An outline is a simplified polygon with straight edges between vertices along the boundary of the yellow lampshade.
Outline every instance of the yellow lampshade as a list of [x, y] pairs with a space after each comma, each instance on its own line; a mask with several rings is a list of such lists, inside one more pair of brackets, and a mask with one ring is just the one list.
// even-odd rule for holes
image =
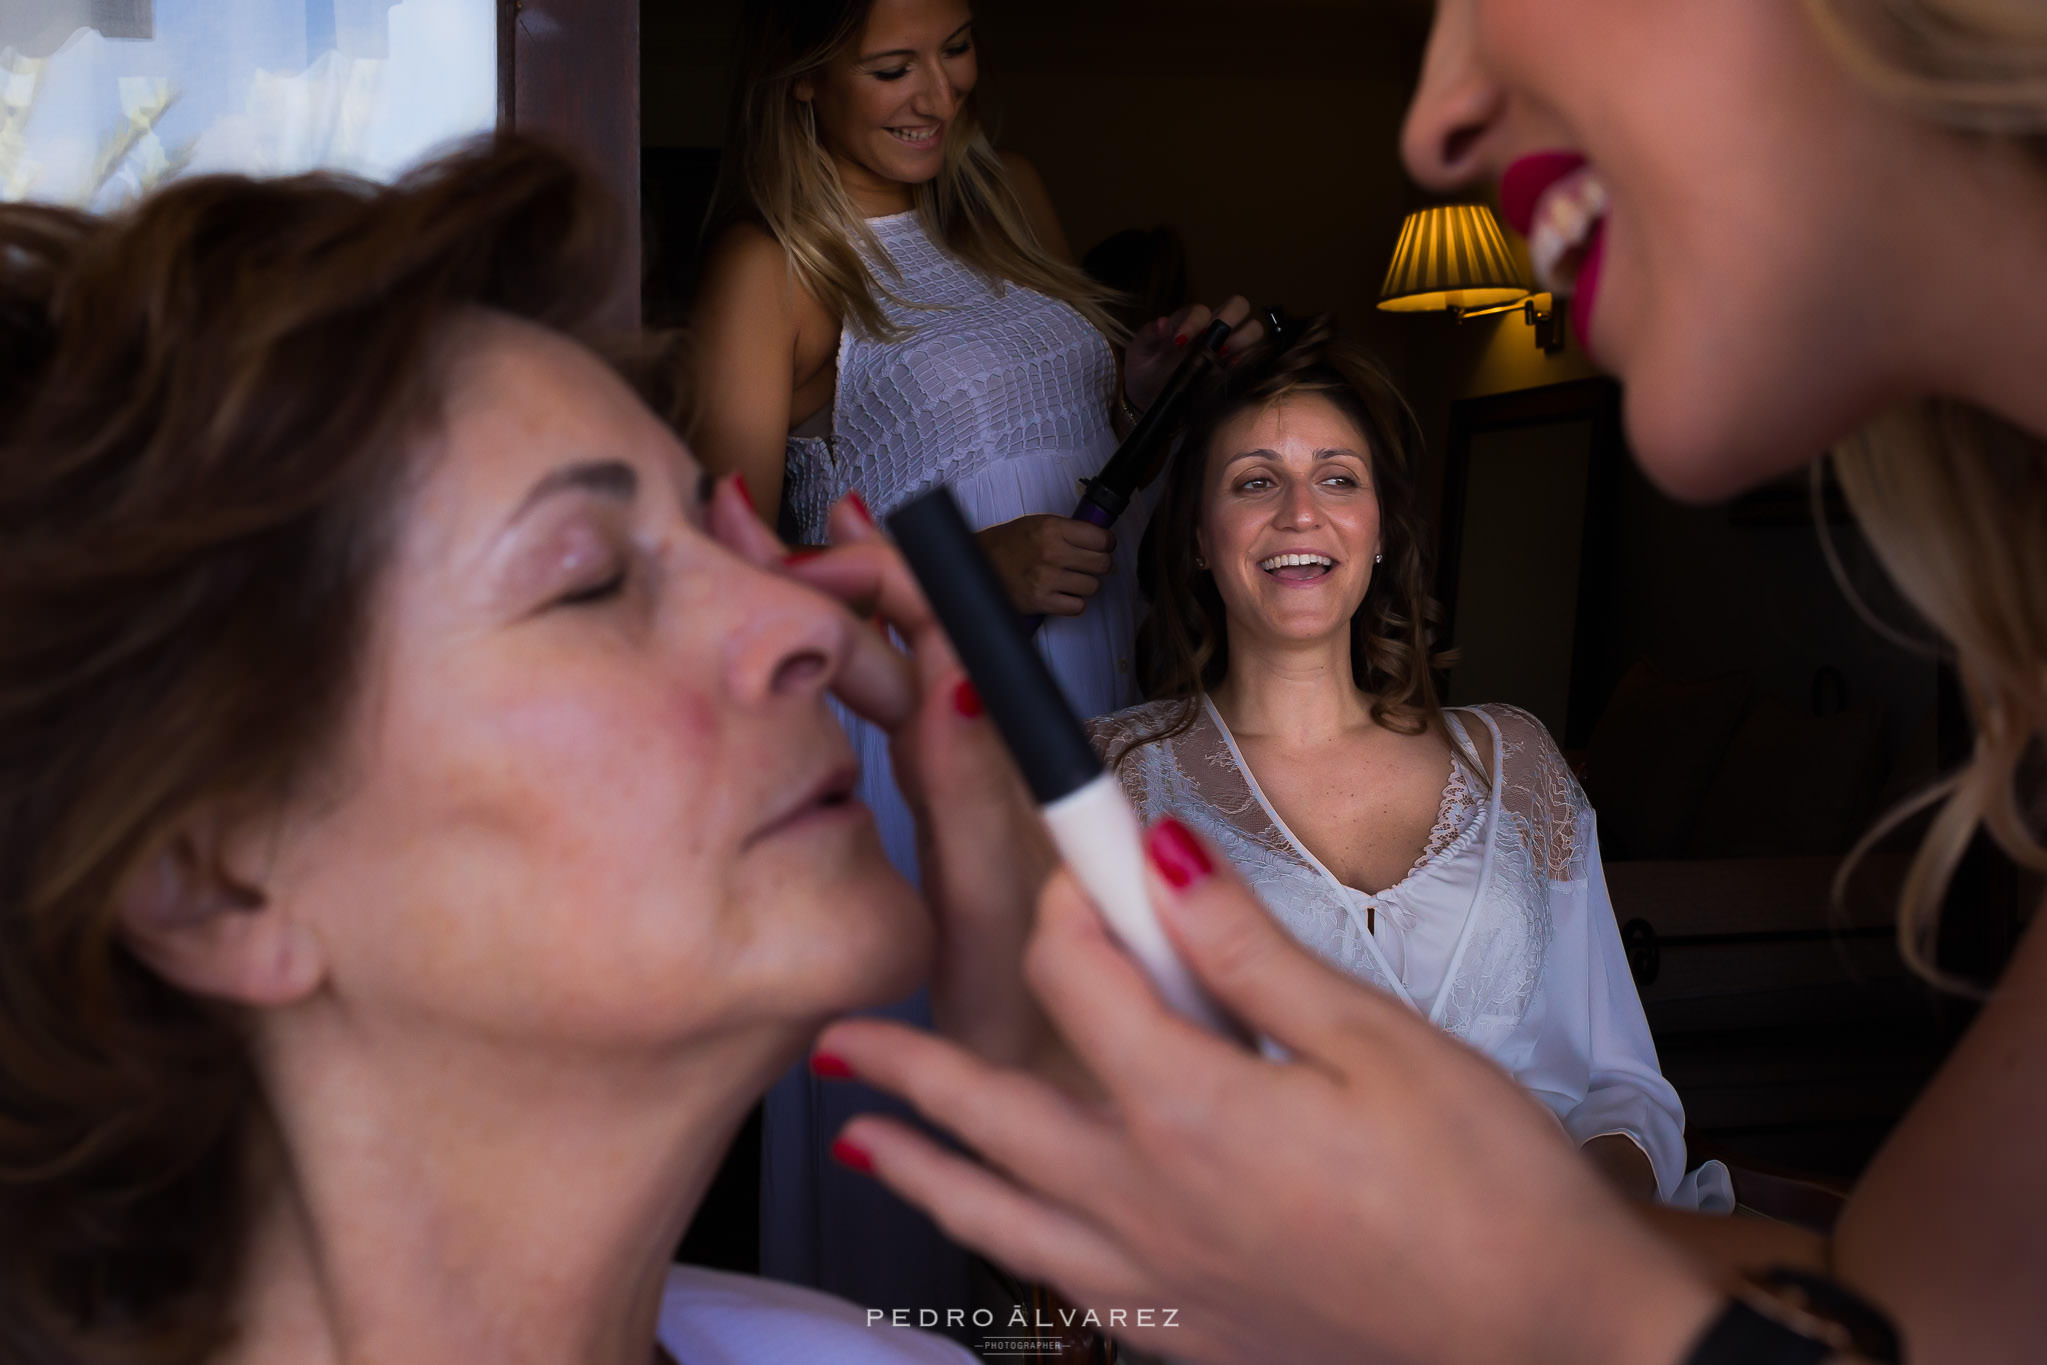
[[1384, 282], [1378, 308], [1389, 311], [1462, 311], [1513, 304], [1531, 293], [1506, 242], [1501, 228], [1490, 209], [1481, 205], [1463, 204], [1428, 208], [1408, 214]]

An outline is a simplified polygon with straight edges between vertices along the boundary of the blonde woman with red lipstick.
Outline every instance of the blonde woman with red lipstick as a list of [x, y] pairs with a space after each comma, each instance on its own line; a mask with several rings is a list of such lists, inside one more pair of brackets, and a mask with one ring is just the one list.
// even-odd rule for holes
[[[978, 1063], [941, 1040], [865, 1020], [835, 1025], [820, 1046], [863, 1078], [902, 1093], [987, 1159], [975, 1164], [889, 1121], [861, 1119], [844, 1136], [874, 1171], [966, 1239], [1076, 1299], [1177, 1305], [1176, 1325], [1128, 1332], [1139, 1343], [1191, 1360], [1709, 1365], [1834, 1361], [2027, 1362], [2047, 1357], [2047, 1174], [2047, 930], [2034, 919], [1969, 1032], [1870, 1165], [1827, 1239], [1726, 1220], [1645, 1217], [1605, 1189], [1504, 1071], [1306, 954], [1266, 917], [1225, 861], [1180, 823], [1150, 832], [1155, 909], [1186, 958], [1223, 1004], [1292, 1054], [1282, 1064], [1194, 1030], [1159, 1006], [1064, 874], [1042, 896], [1028, 968], [1035, 990], [1102, 1092], [1079, 1099], [1038, 1079]], [[1625, 379], [1628, 435], [1647, 473], [1675, 496], [1717, 498], [1796, 469], [1829, 445], [1852, 509], [1905, 595], [1950, 646], [1978, 736], [1969, 761], [1926, 795], [1934, 817], [1900, 905], [1901, 951], [1926, 967], [1948, 874], [1979, 829], [2028, 866], [2047, 866], [2028, 808], [2047, 716], [2047, 312], [2035, 300], [2047, 268], [2047, 8], [2022, 0], [1442, 0], [1402, 148], [1415, 176], [1442, 191], [1492, 180], [1530, 231], [1553, 287], [1567, 290], [1594, 355]]]
[[1686, 1177], [1682, 1106], [1661, 1073], [1606, 890], [1592, 811], [1540, 721], [1509, 706], [1441, 707], [1436, 696], [1428, 572], [1410, 468], [1419, 441], [1403, 400], [1380, 373], [1316, 322], [1282, 347], [1248, 351], [1192, 418], [1144, 542], [1142, 576], [1150, 609], [1139, 639], [1149, 702], [1090, 724], [1143, 818], [1180, 820], [1224, 853], [1281, 925], [1325, 962], [1380, 989], [1507, 1069], [1551, 1110], [1564, 1132], [1618, 1187], [1640, 1198], [1731, 1209], [1723, 1166]]

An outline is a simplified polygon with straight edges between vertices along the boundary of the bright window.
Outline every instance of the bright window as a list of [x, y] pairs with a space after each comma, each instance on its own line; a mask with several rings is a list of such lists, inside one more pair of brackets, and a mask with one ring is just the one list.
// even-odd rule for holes
[[116, 208], [169, 177], [214, 171], [283, 175], [327, 167], [377, 179], [390, 179], [437, 148], [494, 127], [497, 107], [496, 0], [0, 0], [0, 201], [31, 198], [100, 210]]

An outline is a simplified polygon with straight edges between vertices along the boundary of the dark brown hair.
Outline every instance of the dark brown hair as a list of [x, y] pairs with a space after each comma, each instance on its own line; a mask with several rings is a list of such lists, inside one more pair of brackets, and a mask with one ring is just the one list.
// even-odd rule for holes
[[1316, 395], [1334, 404], [1367, 440], [1385, 561], [1374, 569], [1367, 592], [1351, 621], [1353, 675], [1358, 687], [1369, 695], [1373, 721], [1404, 734], [1433, 729], [1447, 736], [1432, 670], [1448, 667], [1454, 656], [1434, 649], [1440, 611], [1429, 593], [1428, 541], [1416, 503], [1413, 463], [1422, 448], [1418, 423], [1389, 378], [1368, 357], [1341, 344], [1326, 316], [1290, 329], [1282, 339], [1255, 346], [1217, 374], [1191, 414], [1140, 550], [1138, 583], [1150, 610], [1138, 630], [1138, 680], [1147, 698], [1187, 700], [1163, 733], [1139, 738], [1126, 749], [1176, 734], [1193, 721], [1195, 697], [1218, 686], [1228, 673], [1229, 653], [1224, 605], [1211, 574], [1196, 565], [1196, 535], [1204, 510], [1210, 447], [1219, 428], [1239, 413], [1292, 397]]
[[274, 800], [315, 764], [352, 694], [370, 598], [420, 429], [437, 415], [450, 323], [472, 308], [495, 309], [592, 341], [621, 256], [613, 212], [575, 164], [531, 143], [508, 140], [468, 148], [389, 189], [328, 175], [267, 182], [220, 176], [176, 183], [115, 219], [22, 205], [0, 207], [0, 1360], [19, 1365], [198, 1362], [225, 1340], [244, 1240], [246, 1148], [259, 1099], [233, 1014], [169, 988], [122, 948], [115, 905], [121, 881], [202, 802]]

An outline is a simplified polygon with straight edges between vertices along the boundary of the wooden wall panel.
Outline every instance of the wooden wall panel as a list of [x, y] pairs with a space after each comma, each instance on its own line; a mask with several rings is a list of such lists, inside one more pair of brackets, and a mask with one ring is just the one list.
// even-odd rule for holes
[[501, 126], [547, 136], [585, 157], [614, 195], [626, 216], [629, 245], [621, 261], [613, 308], [621, 325], [638, 323], [641, 274], [639, 0], [501, 0], [500, 52]]

